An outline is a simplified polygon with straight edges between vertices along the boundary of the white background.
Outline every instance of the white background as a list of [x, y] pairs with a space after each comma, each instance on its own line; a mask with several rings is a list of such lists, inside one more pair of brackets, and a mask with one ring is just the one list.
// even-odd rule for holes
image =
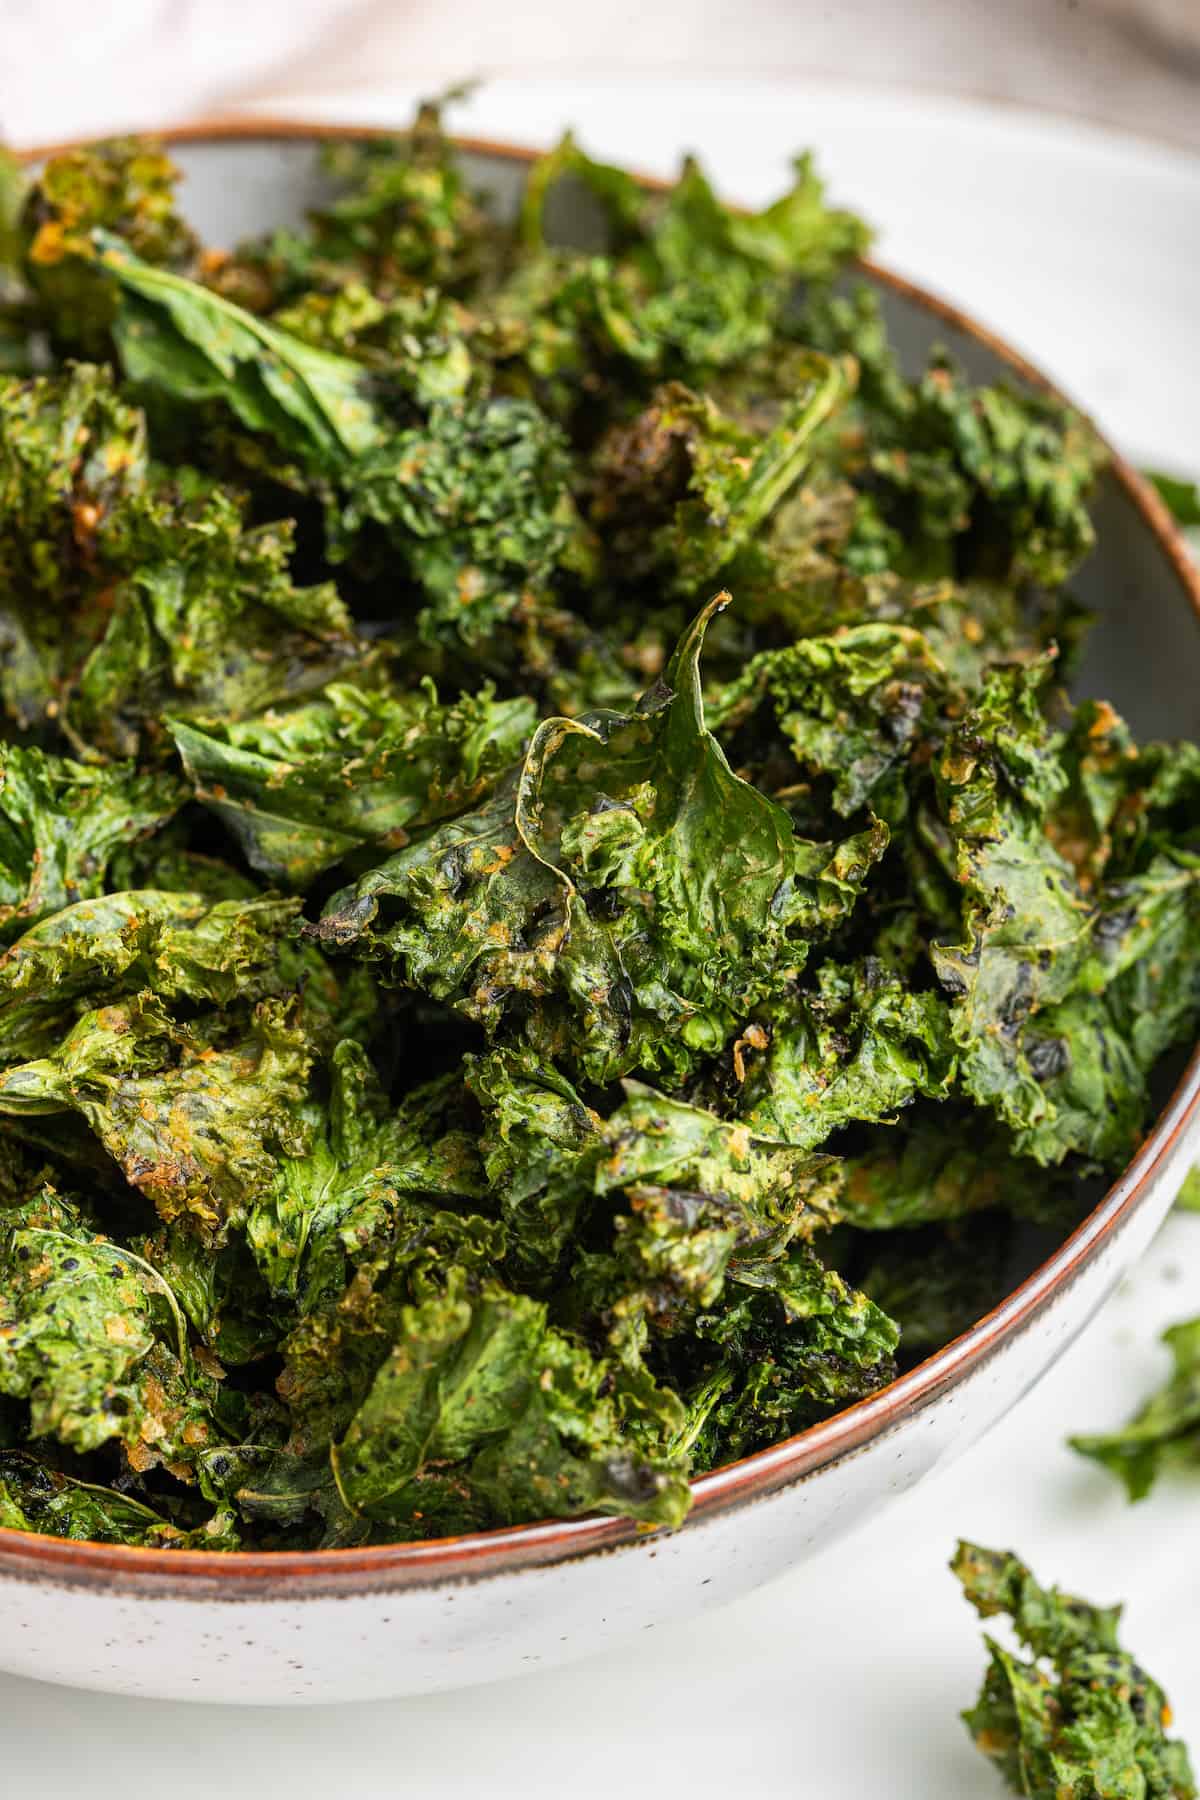
[[[1062, 1448], [1065, 1432], [1117, 1423], [1163, 1371], [1157, 1332], [1200, 1308], [1200, 1218], [1174, 1218], [1133, 1280], [1033, 1396], [965, 1462], [892, 1507], [872, 1527], [780, 1583], [718, 1614], [576, 1667], [466, 1694], [302, 1713], [188, 1708], [70, 1693], [0, 1677], [0, 1791], [123, 1800], [138, 1787], [170, 1792], [173, 1800], [328, 1795], [612, 1798], [613, 1793], [829, 1800], [997, 1797], [1001, 1789], [956, 1722], [982, 1671], [980, 1630], [944, 1568], [958, 1533], [1021, 1549], [1040, 1573], [1103, 1600], [1128, 1597], [1128, 1641], [1166, 1686], [1200, 1751], [1200, 1565], [1191, 1553], [1200, 1516], [1200, 1482], [1177, 1481], [1131, 1510], [1111, 1482]], [[790, 148], [814, 142], [840, 196], [861, 204], [880, 226], [884, 257], [979, 312], [1060, 377], [1134, 455], [1200, 470], [1200, 362], [1193, 336], [1200, 313], [1200, 157], [1044, 117], [797, 80], [624, 77], [499, 81], [469, 106], [462, 128], [546, 142], [571, 119], [597, 151], [665, 169], [684, 146], [703, 151], [728, 194], [751, 200], [769, 197]], [[353, 91], [304, 96], [303, 112], [364, 119], [403, 117], [407, 94]]]
[[1173, 1217], [1131, 1282], [1032, 1396], [967, 1459], [810, 1566], [720, 1612], [564, 1670], [441, 1697], [305, 1710], [209, 1708], [107, 1698], [0, 1677], [0, 1781], [5, 1796], [123, 1800], [142, 1792], [182, 1800], [568, 1800], [865, 1800], [1001, 1800], [1003, 1785], [972, 1747], [956, 1713], [973, 1701], [984, 1663], [980, 1627], [945, 1568], [957, 1534], [1022, 1550], [1040, 1574], [1103, 1601], [1127, 1597], [1126, 1639], [1171, 1695], [1180, 1724], [1200, 1750], [1200, 1564], [1194, 1554], [1200, 1486], [1177, 1479], [1133, 1509], [1106, 1476], [1062, 1447], [1066, 1431], [1103, 1427], [1122, 1418], [1164, 1370], [1155, 1334], [1200, 1302], [1200, 1215]]

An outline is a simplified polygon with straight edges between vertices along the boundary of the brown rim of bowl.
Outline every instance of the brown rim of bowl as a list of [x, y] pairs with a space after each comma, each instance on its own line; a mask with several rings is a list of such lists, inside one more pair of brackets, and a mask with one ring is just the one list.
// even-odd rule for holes
[[[193, 1598], [289, 1599], [320, 1594], [343, 1597], [384, 1587], [393, 1591], [509, 1573], [633, 1545], [651, 1536], [630, 1520], [594, 1516], [497, 1529], [418, 1544], [295, 1552], [175, 1551], [104, 1545], [0, 1528], [0, 1574]], [[1059, 1291], [1065, 1290], [1143, 1203], [1159, 1165], [1173, 1156], [1200, 1115], [1200, 1045], [1196, 1047], [1168, 1102], [1127, 1167], [1080, 1226], [1044, 1263], [973, 1327], [887, 1387], [793, 1437], [692, 1480], [693, 1507], [681, 1530], [813, 1474], [834, 1461], [849, 1455], [937, 1399], [1022, 1330]], [[252, 141], [359, 139], [396, 135], [386, 128], [235, 117], [136, 134], [170, 144]], [[1200, 622], [1200, 575], [1165, 505], [1151, 486], [1108, 445], [1111, 473], [1155, 539]], [[875, 280], [988, 349], [1024, 382], [1061, 399], [1066, 397], [1018, 351], [959, 309], [868, 258], [861, 265]], [[465, 151], [528, 166], [542, 152], [501, 142], [461, 137], [455, 141]], [[32, 161], [94, 140], [80, 140], [22, 151], [23, 160]], [[647, 190], [662, 191], [669, 183], [641, 175]]]

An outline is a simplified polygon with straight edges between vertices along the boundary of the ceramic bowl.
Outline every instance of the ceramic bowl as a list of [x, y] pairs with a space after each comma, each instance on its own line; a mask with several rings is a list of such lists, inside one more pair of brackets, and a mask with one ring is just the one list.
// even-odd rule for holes
[[[0, 1668], [46, 1680], [129, 1694], [224, 1702], [313, 1704], [464, 1686], [564, 1661], [729, 1600], [815, 1553], [963, 1451], [1023, 1396], [1077, 1335], [1156, 1231], [1200, 1147], [1200, 1050], [1196, 1051], [1135, 1159], [1079, 1229], [971, 1330], [877, 1395], [762, 1453], [697, 1479], [693, 1513], [678, 1532], [648, 1536], [624, 1520], [594, 1519], [540, 1524], [414, 1546], [292, 1554], [223, 1554], [110, 1548], [0, 1530]], [[1200, 581], [1161, 504], [1134, 473], [1115, 458], [1097, 500], [1098, 547], [1076, 585], [1099, 619], [1079, 689], [1109, 696], [1142, 734], [1200, 736]], [[298, 220], [323, 190], [314, 140], [330, 133], [296, 126], [187, 130], [172, 139], [185, 173], [187, 213], [210, 243]], [[867, 266], [906, 364], [918, 366], [934, 343], [947, 343], [975, 377], [1048, 385], [1019, 355], [950, 307], [875, 266]], [[468, 145], [470, 168], [502, 211], [515, 208], [529, 158], [522, 150]]]

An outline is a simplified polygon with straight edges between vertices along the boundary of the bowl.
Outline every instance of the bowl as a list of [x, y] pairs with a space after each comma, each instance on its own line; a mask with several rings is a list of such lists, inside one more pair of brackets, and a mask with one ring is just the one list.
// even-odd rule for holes
[[[734, 1598], [820, 1550], [961, 1453], [1019, 1400], [1072, 1342], [1155, 1233], [1200, 1149], [1200, 1049], [1196, 1050], [1136, 1156], [1077, 1231], [970, 1330], [876, 1395], [773, 1447], [696, 1479], [692, 1514], [678, 1531], [648, 1535], [624, 1519], [588, 1518], [505, 1529], [421, 1544], [292, 1554], [177, 1552], [94, 1545], [0, 1530], [0, 1667], [25, 1676], [125, 1694], [252, 1704], [336, 1702], [461, 1687], [566, 1661]], [[1076, 689], [1112, 698], [1141, 734], [1200, 735], [1200, 578], [1157, 495], [1116, 456], [1096, 500], [1098, 546], [1075, 586], [1100, 619]], [[226, 242], [273, 225], [295, 223], [324, 190], [316, 143], [365, 130], [258, 124], [189, 128], [165, 135], [187, 177], [188, 214], [209, 241]], [[864, 264], [906, 366], [921, 364], [933, 343], [946, 343], [977, 381], [1000, 377], [1044, 389], [1051, 385], [1017, 353], [955, 309], [874, 264]], [[467, 165], [502, 213], [514, 210], [532, 153], [504, 145], [467, 143]]]

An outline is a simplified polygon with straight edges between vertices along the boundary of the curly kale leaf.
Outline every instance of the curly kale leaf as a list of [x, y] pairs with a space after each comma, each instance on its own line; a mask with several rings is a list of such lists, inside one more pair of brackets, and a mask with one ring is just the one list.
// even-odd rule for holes
[[[631, 1389], [629, 1430], [648, 1443], [660, 1439], [701, 1466], [751, 1450], [819, 1417], [829, 1406], [865, 1395], [892, 1378], [897, 1328], [870, 1300], [821, 1263], [809, 1240], [838, 1219], [840, 1168], [834, 1160], [752, 1135], [747, 1127], [627, 1082], [625, 1100], [576, 1160], [572, 1179], [585, 1195], [576, 1232], [582, 1245], [557, 1301], [558, 1315], [570, 1321], [615, 1359]], [[645, 1385], [648, 1376], [665, 1377], [683, 1396], [682, 1412], [673, 1395]]]
[[752, 1135], [748, 1127], [629, 1082], [624, 1103], [611, 1116], [584, 1167], [593, 1194], [617, 1199], [610, 1254], [583, 1252], [578, 1265], [578, 1292], [571, 1305], [604, 1314], [613, 1348], [632, 1364], [644, 1352], [650, 1331], [668, 1334], [693, 1327], [697, 1311], [713, 1309], [729, 1282], [756, 1289], [774, 1287], [789, 1246], [827, 1228], [836, 1216], [839, 1170], [829, 1158], [808, 1156], [801, 1147]]
[[1192, 1464], [1200, 1457], [1200, 1320], [1191, 1320], [1168, 1329], [1163, 1340], [1173, 1359], [1171, 1375], [1124, 1428], [1109, 1433], [1075, 1436], [1069, 1441], [1076, 1450], [1098, 1462], [1124, 1482], [1130, 1501], [1137, 1501], [1149, 1493], [1160, 1472], [1171, 1467]]
[[109, 864], [117, 852], [164, 825], [180, 806], [184, 794], [176, 777], [168, 772], [139, 771], [129, 762], [98, 768], [11, 744], [0, 746], [0, 940], [6, 940], [62, 908], [101, 894]]
[[592, 522], [604, 527], [606, 547], [624, 577], [664, 570], [673, 591], [688, 596], [717, 578], [762, 527], [802, 475], [813, 454], [813, 439], [843, 402], [853, 382], [846, 366], [815, 356], [793, 371], [791, 396], [774, 428], [761, 435], [725, 417], [713, 401], [675, 382], [656, 392], [650, 408], [629, 423], [614, 427], [598, 447], [593, 475]]
[[182, 269], [194, 262], [198, 242], [175, 206], [175, 187], [180, 173], [166, 154], [149, 139], [119, 139], [64, 152], [50, 158], [35, 179], [25, 200], [20, 223], [25, 272], [38, 301], [40, 316], [56, 343], [83, 355], [101, 355], [107, 347], [115, 312], [110, 284], [90, 265], [90, 233], [98, 227], [119, 234], [137, 255], [151, 265]]
[[467, 1084], [484, 1112], [484, 1124], [478, 1145], [490, 1194], [497, 1204], [507, 1235], [507, 1266], [540, 1290], [556, 1275], [588, 1203], [588, 1183], [579, 1164], [585, 1152], [599, 1152], [604, 1121], [563, 1075], [531, 1055], [498, 1048], [484, 1057], [468, 1059], [465, 1071]]
[[326, 171], [343, 191], [311, 215], [311, 248], [317, 263], [361, 270], [369, 285], [388, 293], [430, 285], [453, 290], [482, 269], [495, 231], [481, 198], [470, 187], [455, 145], [443, 134], [440, 106], [426, 102], [419, 110], [413, 125], [404, 135], [329, 144], [325, 154]]
[[144, 416], [117, 396], [107, 370], [76, 364], [59, 376], [0, 380], [0, 690], [5, 710], [21, 730], [41, 729], [60, 715], [66, 682], [106, 624], [104, 571], [95, 571], [96, 533], [101, 523], [142, 491], [148, 478]]
[[187, 774], [201, 799], [231, 831], [252, 866], [267, 878], [301, 889], [358, 846], [400, 844], [423, 827], [463, 811], [483, 797], [518, 757], [537, 720], [530, 699], [496, 700], [490, 687], [443, 705], [429, 683], [412, 694], [396, 694], [334, 683], [318, 698], [242, 720], [195, 723], [168, 721]]
[[940, 356], [912, 392], [895, 446], [877, 449], [870, 456], [870, 471], [882, 490], [882, 506], [930, 572], [948, 573], [947, 559], [956, 552], [961, 573], [991, 574], [1013, 582], [1035, 582], [1052, 589], [1066, 582], [1096, 542], [1086, 503], [1105, 460], [1105, 451], [1088, 422], [1049, 396], [1017, 392], [1004, 386], [971, 388], [949, 357]]
[[1143, 1795], [1149, 1800], [1194, 1800], [1197, 1791], [1185, 1745], [1166, 1736], [1172, 1713], [1162, 1690], [1118, 1643], [1119, 1608], [1097, 1608], [1055, 1589], [1043, 1589], [1014, 1554], [991, 1551], [961, 1542], [951, 1567], [981, 1618], [1006, 1614], [1030, 1656], [1027, 1661], [987, 1638], [990, 1662], [978, 1703], [962, 1716], [979, 1750], [995, 1763], [1013, 1790], [1034, 1800], [1058, 1800], [1066, 1794], [1110, 1800]]
[[1077, 985], [1091, 948], [1093, 907], [1078, 885], [1072, 868], [1047, 838], [1045, 816], [1066, 785], [1058, 736], [1047, 726], [1038, 704], [1044, 673], [1019, 670], [990, 672], [977, 705], [951, 735], [936, 765], [941, 820], [930, 829], [934, 845], [962, 890], [962, 942], [934, 945], [933, 963], [944, 989], [951, 995], [955, 1037], [961, 1048], [965, 1091], [1013, 1127], [1035, 1127], [1054, 1112], [1039, 1078], [1047, 1064], [1024, 1047], [1024, 1026], [1043, 1009], [1065, 999]]
[[763, 1022], [749, 1026], [735, 1048], [734, 1073], [745, 1077], [739, 1111], [751, 1130], [812, 1149], [840, 1127], [858, 1121], [886, 1120], [918, 1097], [947, 1098], [958, 1068], [946, 1003], [935, 993], [915, 992], [872, 957], [856, 965], [823, 964], [813, 988], [788, 1004], [762, 1013]]
[[236, 718], [312, 692], [368, 656], [332, 583], [297, 588], [289, 572], [294, 533], [290, 521], [246, 528], [240, 495], [190, 478], [175, 493], [168, 489], [147, 495], [143, 503], [114, 519], [103, 540], [120, 581], [110, 620], [80, 670], [70, 715], [78, 732], [99, 745], [128, 753], [140, 739], [161, 734], [163, 713], [217, 713]]
[[75, 1478], [45, 1465], [25, 1450], [0, 1450], [0, 1528], [46, 1534], [70, 1540], [153, 1548], [227, 1550], [241, 1547], [234, 1517], [226, 1510], [216, 1512], [201, 1526], [186, 1530], [128, 1494]]
[[130, 1247], [162, 1277], [174, 1295], [199, 1344], [210, 1350], [224, 1368], [251, 1365], [278, 1348], [285, 1324], [278, 1316], [268, 1287], [260, 1275], [245, 1240], [233, 1235], [219, 1248], [201, 1240], [183, 1223], [177, 1222], [147, 1234], [130, 1237]]
[[632, 1452], [624, 1435], [608, 1369], [577, 1343], [548, 1325], [543, 1304], [487, 1282], [473, 1298], [454, 1282], [446, 1293], [402, 1310], [399, 1336], [332, 1457], [338, 1487], [348, 1506], [398, 1530], [411, 1532], [431, 1516], [441, 1533], [451, 1517], [464, 1522], [521, 1521], [599, 1511], [634, 1517], [645, 1524], [678, 1525], [691, 1502], [685, 1475], [665, 1459], [649, 1460]]
[[465, 332], [472, 317], [436, 289], [400, 293], [385, 299], [355, 280], [331, 292], [309, 291], [270, 316], [272, 324], [311, 345], [351, 357], [383, 375], [423, 410], [439, 401], [462, 399], [473, 388], [475, 371]]
[[935, 702], [946, 686], [944, 671], [925, 637], [912, 627], [879, 622], [846, 627], [831, 636], [805, 638], [755, 657], [738, 679], [722, 690], [713, 703], [714, 728], [723, 733], [735, 728], [769, 694], [780, 731], [797, 761], [810, 773], [832, 778], [832, 807], [844, 817], [869, 804], [885, 814], [890, 809], [879, 804], [879, 789], [927, 741]]
[[382, 529], [426, 597], [421, 627], [428, 638], [479, 644], [502, 621], [527, 605], [560, 569], [587, 572], [590, 547], [570, 494], [567, 444], [556, 426], [531, 402], [518, 398], [434, 398], [422, 422], [396, 428], [376, 398], [382, 379], [354, 360], [318, 348], [252, 315], [202, 286], [138, 263], [118, 240], [96, 233], [100, 262], [124, 287], [113, 333], [129, 380], [156, 388], [178, 401], [224, 400], [250, 431], [263, 433], [314, 476], [329, 478], [328, 522], [331, 556], [344, 556], [367, 523]]
[[[536, 397], [554, 416], [574, 424], [628, 418], [630, 397], [648, 400], [655, 384], [673, 378], [707, 386], [714, 371], [736, 371], [749, 358], [770, 361], [794, 314], [797, 282], [824, 278], [864, 246], [868, 234], [858, 219], [825, 206], [822, 187], [807, 159], [800, 160], [794, 189], [758, 216], [736, 213], [719, 202], [701, 171], [689, 160], [668, 196], [648, 196], [628, 173], [592, 161], [569, 137], [530, 171], [512, 255], [499, 281], [489, 284], [485, 328], [475, 333], [473, 348], [491, 357], [505, 382]], [[568, 236], [574, 249], [558, 243], [557, 190], [560, 184], [572, 194]]]
[[369, 291], [378, 306], [422, 298], [431, 288], [456, 290], [488, 265], [496, 234], [485, 205], [466, 180], [455, 145], [442, 132], [439, 106], [424, 104], [410, 132], [393, 136], [331, 142], [322, 148], [323, 173], [338, 189], [333, 199], [309, 213], [304, 233], [285, 227], [241, 243], [231, 255], [208, 256], [203, 272], [206, 284], [259, 315], [305, 307], [311, 301], [329, 301], [336, 308], [343, 296]]
[[392, 549], [402, 557], [427, 602], [420, 615], [420, 631], [431, 643], [463, 644], [478, 651], [500, 623], [545, 602], [559, 573], [588, 574], [592, 559], [591, 543], [577, 512], [569, 485], [570, 465], [565, 436], [531, 401], [500, 396], [483, 400], [436, 401], [423, 423], [397, 432], [356, 461], [330, 511], [331, 554], [342, 555], [368, 522], [383, 530]]
[[208, 902], [200, 894], [143, 890], [113, 894], [65, 908], [28, 930], [0, 958], [0, 1062], [11, 1062], [51, 1053], [77, 1015], [98, 1001], [152, 990], [162, 1001], [222, 1003], [287, 991], [285, 968], [294, 955], [285, 941], [297, 913], [297, 903], [273, 898]]
[[473, 1135], [458, 1118], [461, 1091], [452, 1077], [412, 1090], [395, 1111], [387, 1106], [375, 1071], [360, 1045], [346, 1038], [336, 1048], [330, 1061], [330, 1096], [327, 1106], [310, 1106], [311, 1143], [304, 1155], [280, 1159], [270, 1190], [251, 1208], [245, 1233], [259, 1268], [273, 1295], [285, 1297], [308, 1314], [343, 1294], [351, 1266], [381, 1253], [391, 1256], [394, 1245], [408, 1239], [414, 1249], [435, 1204], [453, 1208], [483, 1200], [485, 1185]]
[[[1163, 1051], [1186, 1038], [1200, 1013], [1196, 950], [1200, 937], [1200, 855], [1188, 846], [1200, 818], [1190, 757], [1151, 745], [1144, 789], [1126, 772], [1113, 775], [1111, 756], [1085, 758], [1044, 720], [1038, 698], [1045, 672], [995, 671], [986, 678], [978, 704], [954, 730], [935, 766], [942, 821], [927, 828], [928, 839], [963, 889], [963, 942], [934, 945], [933, 965], [953, 1000], [954, 1032], [962, 1051], [965, 1089], [1015, 1130], [1018, 1150], [1048, 1164], [1078, 1151], [1103, 1164], [1115, 1163], [1132, 1148], [1148, 1106], [1147, 1077]], [[1084, 730], [1120, 742], [1110, 716], [1091, 712]], [[1172, 814], [1184, 836], [1170, 840], [1163, 827]]]
[[634, 714], [551, 720], [540, 726], [523, 764], [492, 801], [396, 856], [332, 901], [312, 934], [333, 947], [360, 943], [369, 953], [390, 955], [406, 980], [494, 1030], [519, 998], [531, 1047], [601, 1082], [639, 1067], [684, 1074], [700, 1055], [717, 1051], [753, 1006], [784, 990], [803, 964], [810, 942], [825, 936], [852, 908], [888, 837], [879, 823], [835, 846], [797, 839], [785, 812], [733, 773], [704, 722], [697, 663], [706, 625], [724, 599], [719, 596], [687, 631], [661, 683]]
[[0, 1076], [0, 1112], [18, 1118], [72, 1111], [83, 1117], [130, 1183], [151, 1198], [166, 1224], [181, 1219], [201, 1237], [216, 1244], [272, 1181], [278, 1153], [302, 1148], [305, 1127], [296, 1115], [310, 1061], [308, 1039], [292, 1020], [288, 1004], [267, 999], [246, 1013], [178, 1025], [151, 995], [85, 1013], [51, 1054], [5, 1069]]
[[294, 534], [291, 522], [246, 527], [244, 497], [182, 467], [167, 481], [147, 472], [142, 414], [116, 398], [108, 372], [78, 364], [61, 375], [0, 383], [0, 690], [7, 712], [23, 730], [60, 725], [75, 745], [122, 757], [150, 747], [161, 735], [161, 712], [204, 710], [239, 716], [311, 691], [364, 657], [365, 649], [331, 583], [298, 588], [288, 573]]
[[30, 1403], [33, 1436], [53, 1435], [70, 1448], [86, 1453], [115, 1438], [122, 1442], [132, 1467], [141, 1471], [162, 1462], [185, 1479], [197, 1450], [215, 1434], [219, 1391], [214, 1377], [192, 1356], [179, 1303], [160, 1275], [126, 1247], [89, 1230], [72, 1204], [46, 1189], [24, 1207], [4, 1215], [1, 1257], [4, 1275], [0, 1312], [0, 1391]]
[[687, 1419], [673, 1447], [690, 1449], [697, 1466], [709, 1466], [750, 1453], [814, 1422], [833, 1409], [871, 1394], [894, 1378], [898, 1326], [875, 1302], [821, 1262], [811, 1245], [798, 1243], [768, 1269], [768, 1280], [743, 1286], [739, 1297], [696, 1319], [699, 1374], [685, 1392]]
[[[356, 1265], [343, 1293], [327, 1293], [319, 1304], [298, 1318], [282, 1344], [284, 1365], [276, 1389], [288, 1409], [290, 1429], [285, 1452], [304, 1461], [327, 1454], [331, 1443], [343, 1435], [401, 1329], [403, 1308], [444, 1294], [447, 1281], [478, 1283], [498, 1276], [505, 1249], [503, 1228], [491, 1219], [438, 1206], [436, 1194], [427, 1200], [413, 1193], [390, 1205], [390, 1221], [381, 1207], [367, 1220], [373, 1230], [381, 1219], [384, 1227], [375, 1237], [340, 1246], [347, 1263]], [[324, 1221], [326, 1273], [338, 1251], [338, 1221], [331, 1208]]]

